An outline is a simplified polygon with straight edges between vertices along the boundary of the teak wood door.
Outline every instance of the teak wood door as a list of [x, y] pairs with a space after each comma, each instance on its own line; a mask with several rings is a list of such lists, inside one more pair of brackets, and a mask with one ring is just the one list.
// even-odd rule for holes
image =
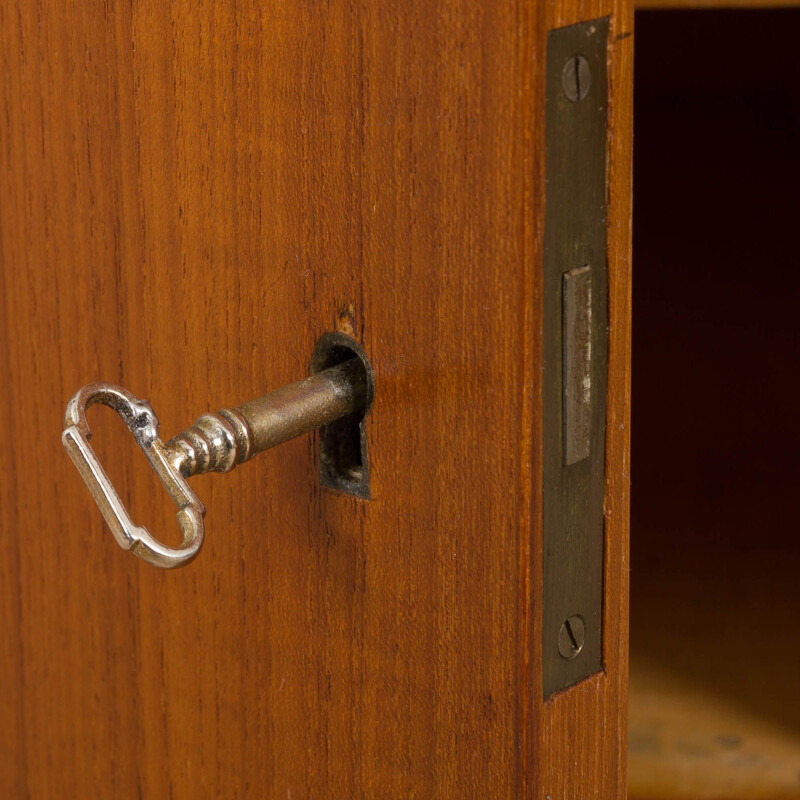
[[[627, 547], [632, 10], [629, 0], [382, 0], [378, 2], [69, 2], [10, 0], [0, 5], [0, 399], [4, 439], [0, 502], [0, 797], [545, 798], [624, 797], [627, 664]], [[548, 30], [609, 16], [608, 254], [610, 335], [606, 449], [603, 671], [546, 701], [542, 701], [541, 506], [541, 282], [544, 211], [544, 68]], [[331, 329], [348, 332], [362, 344], [375, 370], [376, 400], [367, 425], [372, 497], [368, 502], [319, 488], [316, 437], [297, 439], [226, 475], [199, 478], [195, 485], [208, 510], [206, 543], [197, 561], [178, 571], [155, 570], [117, 547], [59, 443], [65, 402], [78, 387], [95, 379], [118, 383], [152, 402], [166, 437], [188, 425], [200, 412], [247, 400], [307, 374], [314, 343]], [[91, 412], [99, 451], [137, 518], [157, 532], [173, 530], [174, 512], [111, 411]]]

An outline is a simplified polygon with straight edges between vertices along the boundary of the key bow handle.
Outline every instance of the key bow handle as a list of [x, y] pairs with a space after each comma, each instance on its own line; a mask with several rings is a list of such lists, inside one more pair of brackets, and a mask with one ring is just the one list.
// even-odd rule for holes
[[[137, 398], [122, 387], [106, 383], [94, 383], [83, 387], [70, 400], [65, 411], [65, 428], [62, 434], [63, 445], [86, 484], [119, 545], [152, 565], [164, 568], [181, 566], [196, 556], [203, 542], [205, 508], [169, 456], [166, 448], [158, 435], [158, 420], [149, 403]], [[90, 445], [91, 431], [86, 418], [86, 409], [95, 404], [105, 405], [116, 411], [125, 423], [161, 481], [162, 485], [178, 508], [176, 516], [183, 535], [183, 543], [174, 549], [160, 542], [144, 527], [135, 525]]]

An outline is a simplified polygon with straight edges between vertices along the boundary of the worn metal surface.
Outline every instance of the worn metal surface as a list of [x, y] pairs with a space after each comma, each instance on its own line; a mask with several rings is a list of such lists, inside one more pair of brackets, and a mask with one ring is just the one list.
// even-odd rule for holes
[[[546, 114], [546, 210], [544, 247], [543, 516], [543, 688], [545, 698], [602, 668], [603, 528], [604, 455], [607, 370], [607, 303], [606, 204], [607, 92], [606, 57], [608, 22], [604, 18], [553, 31], [548, 34]], [[580, 648], [570, 647], [567, 658], [560, 652], [570, 643], [567, 621], [579, 616], [584, 638]]]
[[[78, 391], [67, 405], [62, 442], [86, 484], [118, 543], [152, 565], [167, 568], [184, 565], [197, 555], [203, 541], [205, 508], [186, 482], [186, 478], [209, 471], [229, 471], [258, 453], [354, 413], [363, 413], [371, 399], [371, 381], [360, 357], [351, 359], [235, 408], [203, 415], [188, 429], [164, 444], [158, 436], [158, 421], [150, 405], [120, 387], [104, 383], [91, 384]], [[98, 403], [111, 407], [120, 415], [144, 452], [166, 491], [178, 507], [177, 520], [183, 533], [183, 544], [174, 548], [162, 544], [145, 528], [134, 523], [89, 444], [91, 433], [86, 418], [86, 408]]]
[[320, 483], [325, 487], [364, 499], [370, 499], [370, 478], [365, 419], [372, 403], [374, 391], [374, 378], [370, 362], [363, 350], [352, 338], [341, 332], [332, 332], [324, 335], [317, 343], [311, 360], [311, 372], [317, 373], [345, 360], [355, 358], [361, 362], [366, 382], [366, 395], [363, 405], [349, 414], [344, 415], [320, 429], [319, 445]]
[[590, 456], [592, 395], [592, 269], [589, 265], [571, 270], [563, 275], [562, 290], [563, 403], [562, 432], [564, 454], [564, 465], [568, 466]]
[[187, 477], [212, 471], [226, 472], [261, 452], [364, 408], [367, 395], [366, 375], [360, 359], [352, 358], [346, 362], [274, 391], [235, 408], [203, 415], [190, 428], [171, 439], [166, 446], [183, 475]]
[[559, 654], [565, 659], [574, 659], [581, 651], [585, 642], [585, 626], [581, 617], [576, 614], [566, 620], [562, 626], [559, 633], [558, 644]]
[[576, 102], [583, 99], [589, 91], [591, 84], [591, 70], [588, 62], [584, 56], [578, 54], [568, 59], [565, 64], [562, 73], [562, 85], [565, 94], [570, 101]]

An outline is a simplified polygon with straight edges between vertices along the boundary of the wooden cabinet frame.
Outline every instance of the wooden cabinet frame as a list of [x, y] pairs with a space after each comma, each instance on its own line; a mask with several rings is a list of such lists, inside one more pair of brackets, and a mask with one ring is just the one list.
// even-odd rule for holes
[[[473, 0], [301, 3], [35, 3], [13, 0], [0, 8], [0, 377], [0, 405], [12, 467], [0, 480], [0, 561], [7, 576], [0, 590], [0, 794], [5, 797], [452, 797], [621, 798], [625, 795], [628, 578], [632, 20], [631, 0]], [[541, 282], [544, 209], [544, 62], [548, 30], [609, 16], [608, 221], [609, 319], [603, 672], [544, 702], [541, 681]], [[293, 442], [219, 483], [201, 478], [209, 512], [207, 541], [199, 559], [180, 573], [160, 573], [117, 550], [59, 445], [64, 402], [82, 384], [99, 379], [117, 382], [152, 401], [168, 436], [202, 411], [246, 400], [306, 374], [314, 342], [330, 329], [348, 332], [364, 346], [376, 372], [376, 400], [367, 428], [373, 498], [367, 503], [319, 489], [314, 439]], [[120, 430], [96, 436], [100, 453], [126, 453], [109, 468], [153, 531], [170, 526], [170, 508], [151, 507], [156, 492]]]

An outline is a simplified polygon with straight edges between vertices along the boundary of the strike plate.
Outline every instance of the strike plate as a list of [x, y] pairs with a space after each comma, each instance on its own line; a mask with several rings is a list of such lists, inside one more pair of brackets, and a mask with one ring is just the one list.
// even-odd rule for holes
[[549, 32], [547, 50], [546, 117], [546, 209], [544, 243], [543, 492], [543, 688], [545, 698], [602, 669], [602, 628], [604, 525], [603, 511], [608, 317], [606, 219], [607, 78], [606, 67], [608, 19], [599, 19]]

